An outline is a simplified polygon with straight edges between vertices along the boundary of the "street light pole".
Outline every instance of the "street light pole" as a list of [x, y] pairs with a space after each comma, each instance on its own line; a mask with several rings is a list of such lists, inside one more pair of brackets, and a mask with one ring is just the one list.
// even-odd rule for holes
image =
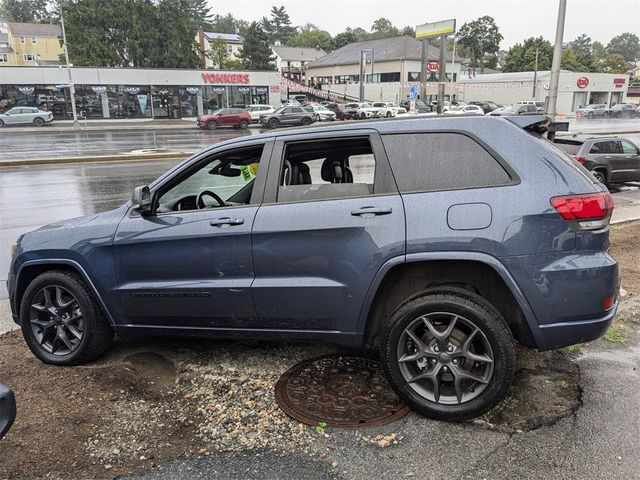
[[556, 120], [556, 113], [558, 92], [560, 71], [561, 65], [562, 47], [566, 10], [567, 0], [559, 0], [559, 6], [555, 42], [553, 58], [549, 93], [546, 113], [551, 117], [552, 121]]
[[79, 130], [80, 126], [78, 121], [75, 100], [75, 89], [73, 81], [70, 67], [68, 51], [67, 44], [65, 27], [63, 13], [62, 2], [60, 2], [60, 14], [61, 26], [63, 37], [63, 50], [65, 57], [68, 79], [73, 120], [73, 130]]
[[532, 96], [533, 100], [536, 100], [536, 93], [537, 81], [538, 65], [539, 53], [539, 49], [540, 48], [536, 47], [535, 64], [534, 74], [533, 85], [533, 89]]

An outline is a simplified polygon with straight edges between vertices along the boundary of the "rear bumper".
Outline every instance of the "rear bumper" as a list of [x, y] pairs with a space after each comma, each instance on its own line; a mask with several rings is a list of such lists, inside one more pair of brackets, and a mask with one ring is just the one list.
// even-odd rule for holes
[[542, 325], [539, 328], [541, 341], [539, 342], [538, 349], [542, 351], [564, 347], [570, 345], [596, 340], [605, 334], [614, 319], [619, 303], [618, 299], [612, 309], [607, 312], [604, 316], [600, 318], [582, 321], [576, 321]]

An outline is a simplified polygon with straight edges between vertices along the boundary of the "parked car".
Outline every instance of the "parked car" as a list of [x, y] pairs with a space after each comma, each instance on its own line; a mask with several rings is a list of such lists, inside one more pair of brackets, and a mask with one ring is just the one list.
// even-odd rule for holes
[[606, 115], [616, 118], [621, 118], [625, 117], [630, 118], [635, 118], [637, 114], [636, 111], [636, 105], [632, 104], [624, 103], [619, 103], [610, 108], [606, 111]]
[[619, 275], [617, 263], [609, 254], [609, 222], [614, 204], [610, 192], [568, 156], [538, 135], [549, 122], [543, 115], [511, 117], [433, 117], [360, 123], [335, 123], [320, 129], [302, 129], [233, 139], [202, 150], [148, 185], [135, 188], [130, 202], [111, 211], [44, 226], [21, 236], [13, 247], [7, 283], [10, 308], [32, 353], [46, 364], [74, 365], [94, 360], [109, 350], [114, 335], [142, 334], [335, 343], [351, 348], [379, 350], [385, 373], [398, 395], [415, 410], [434, 419], [461, 420], [485, 413], [505, 397], [516, 371], [515, 342], [543, 351], [596, 339], [609, 328], [618, 306]]
[[264, 104], [254, 104], [246, 107], [247, 112], [248, 111], [251, 118], [252, 122], [259, 122], [261, 115], [274, 113], [275, 109], [273, 106]]
[[0, 384], [0, 440], [6, 435], [15, 421], [16, 413], [16, 405], [15, 396], [12, 390], [4, 384]]
[[250, 113], [245, 110], [237, 108], [223, 108], [217, 110], [210, 114], [198, 116], [197, 121], [197, 126], [204, 129], [214, 130], [220, 127], [231, 126], [235, 128], [247, 129], [251, 121]]
[[448, 115], [484, 115], [484, 111], [480, 106], [474, 105], [459, 105], [461, 106], [454, 107], [449, 110], [443, 112], [443, 114]]
[[315, 114], [307, 111], [301, 106], [288, 106], [277, 109], [272, 114], [261, 115], [260, 120], [261, 124], [273, 129], [281, 126], [292, 125], [309, 125], [317, 120]]
[[515, 104], [513, 105], [499, 108], [488, 113], [487, 115], [492, 116], [522, 115], [535, 115], [539, 113], [536, 105], [532, 104]]
[[[392, 103], [382, 102], [376, 102], [372, 104], [372, 107], [378, 109], [378, 117], [395, 117], [399, 112], [399, 107], [394, 106]], [[404, 111], [404, 107], [402, 110]]]
[[543, 113], [544, 111], [544, 102], [542, 101], [525, 100], [523, 101], [518, 101], [513, 105], [535, 105], [537, 113]]
[[[375, 108], [370, 104], [366, 102], [351, 102], [345, 104], [345, 110], [348, 110], [350, 115], [353, 117], [361, 119], [375, 118], [379, 117], [380, 113], [379, 109]], [[353, 114], [355, 109], [355, 115]]]
[[315, 115], [315, 118], [317, 122], [324, 121], [332, 121], [336, 120], [336, 113], [329, 109], [323, 105], [315, 104], [316, 105], [311, 105], [303, 108], [307, 111]]
[[49, 111], [44, 111], [34, 107], [14, 107], [1, 114], [0, 112], [0, 127], [7, 125], [12, 125], [27, 124], [34, 125], [39, 127], [44, 125], [45, 123], [49, 123], [53, 121], [53, 113]]
[[555, 143], [591, 172], [596, 179], [603, 184], [608, 186], [613, 183], [620, 183], [632, 181], [640, 181], [640, 149], [631, 140], [615, 137], [589, 137], [583, 138], [575, 136], [572, 137], [556, 137]]
[[601, 116], [603, 117], [608, 115], [608, 107], [604, 104], [590, 104], [585, 107], [580, 108], [575, 111], [578, 116], [585, 116], [589, 118], [593, 118], [597, 116]]
[[468, 103], [472, 105], [477, 105], [481, 107], [485, 113], [486, 114], [499, 108], [503, 107], [503, 106], [491, 101], [472, 101]]
[[[415, 100], [415, 108], [417, 113], [428, 113], [432, 112], [432, 108], [425, 103], [425, 102], [421, 100], [417, 100], [416, 102]], [[400, 105], [408, 111], [409, 113], [410, 109], [411, 102], [407, 101], [403, 101]]]

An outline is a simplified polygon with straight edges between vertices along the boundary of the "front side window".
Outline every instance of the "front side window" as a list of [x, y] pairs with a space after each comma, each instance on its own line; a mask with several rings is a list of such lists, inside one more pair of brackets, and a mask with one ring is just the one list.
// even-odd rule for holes
[[468, 136], [457, 133], [424, 133], [420, 134], [406, 134], [384, 135], [382, 139], [389, 158], [394, 175], [401, 192], [415, 192], [477, 188], [509, 184], [512, 180], [509, 174], [502, 166], [484, 147]]
[[207, 161], [192, 173], [164, 191], [160, 190], [156, 212], [161, 213], [176, 211], [195, 210], [246, 205], [250, 203], [254, 180], [259, 170], [259, 164], [263, 149], [261, 145], [240, 150], [235, 150], [221, 154]]
[[362, 197], [374, 194], [376, 162], [368, 136], [355, 138], [300, 142], [291, 142], [286, 145], [281, 170], [277, 201], [284, 202]]

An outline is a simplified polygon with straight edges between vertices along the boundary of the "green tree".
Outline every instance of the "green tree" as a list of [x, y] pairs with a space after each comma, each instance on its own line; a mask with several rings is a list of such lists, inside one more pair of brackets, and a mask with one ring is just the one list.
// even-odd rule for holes
[[640, 38], [635, 34], [626, 32], [614, 37], [613, 37], [607, 46], [607, 52], [610, 54], [619, 54], [623, 56], [627, 62], [632, 62], [639, 58], [640, 58]]
[[230, 13], [225, 16], [215, 15], [211, 21], [210, 30], [211, 32], [220, 33], [235, 34], [237, 30], [237, 20]]
[[597, 60], [605, 58], [607, 54], [606, 48], [601, 42], [595, 41], [591, 44], [591, 52], [594, 59], [597, 63]]
[[535, 68], [535, 63], [536, 49], [538, 49], [538, 70], [547, 70], [551, 69], [553, 54], [553, 47], [550, 42], [541, 37], [531, 37], [526, 39], [522, 44], [516, 44], [509, 49], [506, 55], [502, 70], [504, 72], [510, 72], [533, 71]]
[[459, 41], [458, 42], [465, 55], [471, 57], [471, 66], [482, 68], [485, 55], [490, 54], [496, 54], [499, 50], [499, 45], [503, 38], [493, 18], [489, 16], [483, 16], [471, 22], [465, 23], [458, 32]]
[[8, 21], [30, 23], [48, 23], [51, 19], [52, 15], [50, 11], [49, 0], [2, 0], [0, 3], [0, 17], [4, 17]]
[[401, 35], [404, 35], [414, 37], [416, 36], [415, 28], [411, 26], [405, 26], [400, 32]]
[[207, 0], [189, 0], [187, 3], [187, 11], [190, 18], [193, 30], [197, 30], [200, 26], [206, 31], [210, 31], [212, 24], [212, 17], [209, 6], [207, 4]]
[[384, 38], [395, 37], [400, 35], [400, 31], [391, 23], [391, 21], [385, 18], [379, 18], [373, 22], [371, 28], [371, 32], [370, 38], [375, 39]]
[[578, 56], [575, 51], [571, 48], [564, 48], [562, 52], [561, 65], [561, 69], [577, 72], [591, 71], [586, 69], [584, 65], [580, 62]]
[[[592, 45], [591, 38], [585, 34], [583, 34], [565, 45], [565, 49], [569, 48], [575, 56], [575, 63], [571, 63], [580, 69], [576, 70], [569, 68], [566, 68], [573, 71], [579, 71], [592, 72], [596, 69], [594, 56], [592, 52]], [[567, 53], [567, 56], [571, 57], [571, 53]], [[563, 60], [565, 54], [563, 50]]]
[[315, 24], [307, 23], [299, 28], [297, 33], [291, 36], [286, 45], [296, 47], [320, 48], [326, 51], [331, 51], [333, 48], [333, 39], [329, 33], [319, 29]]
[[277, 7], [273, 6], [270, 13], [270, 18], [264, 17], [260, 22], [262, 27], [267, 34], [268, 40], [271, 45], [278, 43], [285, 45], [292, 35], [296, 33], [296, 27], [292, 26], [289, 15], [286, 11], [284, 6]]
[[355, 36], [353, 32], [348, 28], [347, 31], [337, 34], [333, 39], [333, 45], [334, 49], [338, 49], [346, 45], [357, 41]]
[[600, 61], [599, 66], [599, 70], [604, 73], [624, 74], [628, 70], [627, 66], [627, 62], [624, 56], [620, 54], [610, 54]]
[[370, 35], [367, 31], [360, 27], [356, 27], [355, 29], [350, 29], [348, 28], [354, 36], [356, 42], [364, 41], [369, 39]]
[[[152, 49], [154, 63], [156, 68], [197, 68], [199, 64], [196, 42], [194, 40], [193, 16], [189, 9], [192, 4], [192, 0], [159, 0], [156, 9], [156, 22], [159, 33], [156, 47]], [[148, 21], [143, 22], [148, 25]]]
[[208, 58], [212, 60], [214, 67], [221, 70], [226, 69], [228, 54], [227, 45], [225, 41], [221, 38], [217, 38], [210, 42], [210, 46], [208, 51], [206, 54]]
[[275, 56], [271, 56], [272, 52], [268, 42], [268, 36], [259, 23], [254, 21], [250, 25], [246, 33], [245, 41], [243, 47], [240, 51], [239, 57], [245, 69], [250, 70], [275, 70]]

